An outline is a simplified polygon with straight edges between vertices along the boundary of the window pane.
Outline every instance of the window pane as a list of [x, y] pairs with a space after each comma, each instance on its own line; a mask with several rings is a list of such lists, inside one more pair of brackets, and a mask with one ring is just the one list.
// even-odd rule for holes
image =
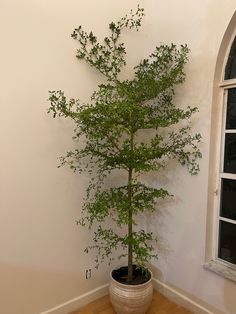
[[225, 70], [225, 79], [229, 79], [236, 78], [236, 39], [234, 39], [234, 41], [231, 47], [231, 48], [227, 63]]
[[228, 91], [227, 109], [226, 120], [226, 129], [236, 129], [236, 88], [230, 88]]
[[227, 108], [226, 125], [226, 129], [236, 129], [236, 88], [232, 88], [228, 90]]
[[220, 221], [219, 240], [219, 251], [218, 253], [220, 258], [233, 264], [236, 264], [236, 226], [235, 224], [227, 223], [229, 222]]
[[[221, 188], [221, 204], [220, 213], [221, 217], [232, 219], [236, 220], [236, 180], [228, 179], [222, 179]], [[236, 247], [236, 242], [235, 245]]]
[[236, 133], [229, 133], [225, 135], [225, 146], [224, 163], [224, 172], [231, 173], [236, 173]]

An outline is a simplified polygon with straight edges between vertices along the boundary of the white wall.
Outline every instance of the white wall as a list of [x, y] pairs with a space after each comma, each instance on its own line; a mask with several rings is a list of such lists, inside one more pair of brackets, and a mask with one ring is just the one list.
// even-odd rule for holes
[[86, 100], [101, 79], [95, 72], [75, 59], [76, 43], [69, 37], [75, 27], [81, 24], [88, 30], [93, 30], [102, 37], [106, 34], [108, 23], [122, 16], [139, 3], [145, 8], [146, 16], [140, 33], [126, 33], [125, 38], [129, 40], [128, 49], [128, 59], [130, 68], [147, 55], [161, 42], [187, 43], [191, 50], [190, 61], [187, 67], [187, 80], [185, 85], [178, 90], [178, 101], [184, 105], [188, 104], [199, 106], [200, 112], [194, 121], [194, 128], [202, 133], [203, 139], [202, 150], [201, 173], [196, 177], [189, 176], [184, 168], [169, 169], [162, 180], [175, 195], [175, 201], [165, 205], [165, 213], [154, 219], [155, 223], [150, 227], [157, 229], [167, 250], [161, 249], [159, 261], [153, 265], [159, 271], [160, 279], [192, 298], [206, 304], [210, 308], [214, 308], [215, 313], [234, 313], [236, 306], [235, 296], [236, 291], [235, 284], [203, 269], [205, 248], [209, 143], [212, 88], [216, 58], [224, 32], [236, 8], [235, 0], [216, 1], [212, 0], [184, 0], [167, 2], [152, 0], [109, 1], [55, 0], [1, 0], [0, 5], [1, 59], [0, 97], [0, 241], [0, 313], [9, 314], [33, 314], [51, 308], [108, 282], [108, 273], [105, 266], [93, 274], [92, 279], [85, 281], [84, 269], [93, 266], [92, 256], [84, 255], [83, 250], [90, 237], [89, 232], [76, 226], [74, 221], [80, 214], [83, 192], [87, 181], [86, 177], [75, 175], [65, 168], [57, 169], [57, 158], [75, 145], [71, 139], [73, 125], [63, 120], [54, 120], [46, 114], [48, 106], [48, 90], [63, 89], [69, 97], [78, 97], [82, 100]]

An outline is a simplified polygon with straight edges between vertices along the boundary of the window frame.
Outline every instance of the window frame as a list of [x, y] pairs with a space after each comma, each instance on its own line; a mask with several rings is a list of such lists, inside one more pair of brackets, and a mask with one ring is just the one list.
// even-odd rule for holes
[[219, 230], [220, 220], [228, 220], [227, 218], [221, 219], [220, 214], [221, 188], [221, 178], [232, 178], [236, 180], [236, 174], [229, 174], [224, 172], [224, 152], [225, 144], [226, 124], [227, 102], [227, 97], [228, 89], [232, 88], [236, 88], [236, 78], [230, 79], [225, 79], [225, 71], [232, 44], [236, 38], [236, 28], [235, 30], [236, 13], [235, 13], [224, 36], [217, 59], [213, 89], [212, 110], [211, 140], [210, 147], [209, 172], [208, 204], [207, 223], [206, 246], [206, 250], [204, 268], [214, 272], [223, 277], [236, 282], [236, 265], [235, 265], [218, 257], [219, 239]]
[[[236, 134], [236, 129], [231, 129], [227, 130], [226, 127], [227, 105], [228, 105], [228, 91], [232, 88], [236, 88], [236, 78], [231, 80], [230, 85], [228, 84], [228, 80], [221, 83], [220, 86], [223, 90], [222, 111], [222, 116], [221, 131], [220, 129], [221, 134], [220, 153], [220, 157], [219, 170], [217, 179], [218, 183], [217, 194], [217, 212], [216, 231], [215, 240], [216, 240], [214, 252], [215, 252], [215, 260], [220, 262], [236, 270], [236, 265], [229, 262], [219, 257], [219, 243], [220, 237], [219, 233], [220, 225], [220, 221], [224, 221], [236, 225], [236, 220], [222, 217], [220, 213], [221, 209], [221, 190], [222, 186], [221, 181], [223, 179], [231, 179], [236, 181], [236, 173], [232, 173], [224, 172], [225, 150], [225, 142], [226, 134]], [[236, 36], [235, 39], [236, 41]]]

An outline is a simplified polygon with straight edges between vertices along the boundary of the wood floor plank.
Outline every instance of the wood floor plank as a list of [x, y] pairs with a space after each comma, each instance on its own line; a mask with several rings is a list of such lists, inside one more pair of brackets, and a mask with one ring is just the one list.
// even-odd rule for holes
[[[167, 299], [167, 298], [158, 292], [154, 292], [152, 303], [149, 310], [148, 310], [147, 314], [190, 314], [193, 313], [184, 308]], [[68, 314], [116, 314], [112, 307], [111, 302], [110, 304], [109, 296], [105, 296], [93, 302], [92, 302], [83, 308], [79, 310], [73, 312]]]

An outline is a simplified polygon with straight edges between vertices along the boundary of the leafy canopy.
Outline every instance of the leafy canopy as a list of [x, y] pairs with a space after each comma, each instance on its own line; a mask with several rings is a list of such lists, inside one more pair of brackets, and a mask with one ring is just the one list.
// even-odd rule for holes
[[[198, 146], [201, 138], [200, 134], [191, 135], [189, 121], [192, 115], [197, 111], [197, 107], [182, 109], [175, 105], [173, 99], [175, 86], [185, 81], [184, 67], [188, 59], [189, 48], [185, 45], [177, 46], [173, 44], [158, 46], [148, 58], [141, 61], [134, 69], [133, 79], [125, 80], [119, 79], [119, 75], [126, 64], [125, 58], [126, 52], [124, 43], [120, 41], [120, 37], [125, 28], [139, 30], [144, 14], [144, 10], [138, 6], [136, 13], [132, 11], [116, 23], [109, 23], [110, 34], [101, 44], [92, 32], [88, 33], [80, 26], [73, 31], [72, 36], [78, 43], [77, 58], [84, 61], [104, 75], [105, 80], [91, 96], [91, 101], [85, 104], [76, 99], [67, 100], [63, 91], [51, 91], [49, 98], [51, 105], [49, 111], [53, 113], [53, 117], [60, 116], [73, 119], [75, 126], [74, 140], [79, 140], [78, 148], [73, 151], [69, 151], [66, 156], [61, 158], [62, 165], [67, 164], [75, 171], [87, 171], [93, 175], [87, 191], [87, 198], [83, 206], [83, 218], [79, 220], [79, 224], [86, 225], [90, 228], [97, 226], [94, 235], [94, 244], [89, 248], [96, 248], [98, 252], [97, 262], [109, 256], [112, 260], [112, 251], [120, 246], [125, 250], [120, 257], [128, 256], [128, 266], [134, 262], [142, 267], [156, 254], [151, 242], [156, 239], [154, 235], [138, 229], [136, 225], [136, 217], [141, 212], [156, 210], [156, 203], [159, 198], [164, 198], [170, 195], [168, 191], [148, 186], [142, 181], [140, 175], [152, 171], [158, 171], [167, 165], [168, 160], [175, 159], [182, 165], [186, 165], [191, 174], [197, 174], [199, 170], [198, 160], [201, 156]], [[111, 175], [114, 170], [119, 170], [123, 173], [127, 173], [127, 181], [121, 186], [107, 188], [105, 184], [106, 177]], [[107, 227], [109, 218], [114, 220], [117, 226], [116, 230]], [[144, 130], [150, 130], [149, 137], [142, 141]], [[184, 119], [185, 123], [181, 124]]]

